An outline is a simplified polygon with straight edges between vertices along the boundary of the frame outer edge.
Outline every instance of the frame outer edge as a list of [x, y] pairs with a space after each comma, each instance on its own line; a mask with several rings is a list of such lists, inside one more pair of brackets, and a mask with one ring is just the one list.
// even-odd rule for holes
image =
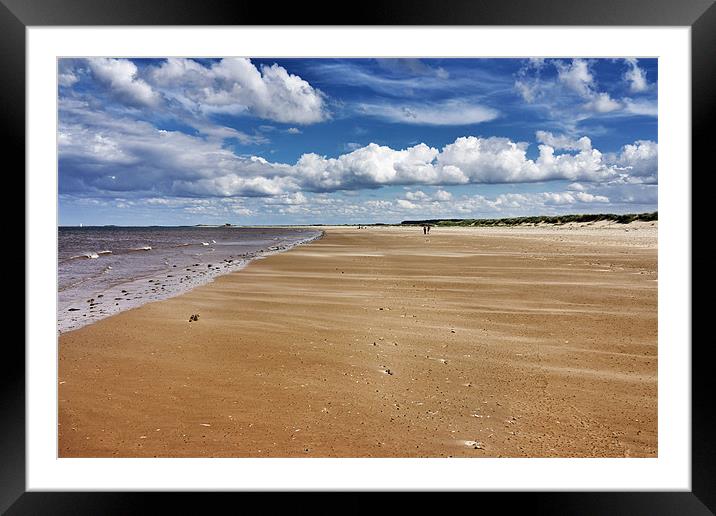
[[[58, 15], [57, 11], [38, 8], [42, 2], [27, 2], [30, 6], [25, 10], [20, 2], [3, 0], [0, 4], [0, 61], [3, 66], [3, 87], [0, 91], [0, 103], [4, 110], [0, 130], [0, 135], [7, 147], [22, 155], [20, 164], [24, 167], [25, 89], [25, 24], [52, 25], [78, 14]], [[0, 397], [0, 418], [4, 423], [0, 431], [0, 512], [4, 511], [25, 491], [25, 437], [24, 433], [25, 389], [24, 381], [25, 361], [23, 351], [11, 350], [21, 360], [4, 360], [1, 368], [3, 387]], [[716, 85], [716, 7], [711, 0], [707, 2], [700, 0], [691, 3], [690, 13], [696, 12], [694, 4], [706, 5], [692, 24], [692, 138], [694, 169], [697, 163], [706, 164], [708, 150], [712, 144], [708, 131], [714, 119], [716, 100], [712, 93]], [[716, 448], [711, 431], [716, 423], [713, 413], [710, 409], [710, 394], [714, 392], [713, 375], [706, 370], [710, 363], [703, 348], [693, 347], [692, 410], [693, 435], [692, 444], [692, 487], [694, 495], [711, 511], [716, 505], [715, 476]], [[95, 9], [76, 18], [86, 24], [89, 18], [102, 19]], [[155, 8], [153, 13], [147, 18], [155, 18], [159, 13]], [[120, 14], [119, 19], [127, 20], [127, 15]], [[13, 5], [14, 12], [7, 7], [7, 3]], [[472, 14], [479, 14], [477, 7]], [[475, 16], [468, 16], [467, 22]]]
[[[692, 26], [692, 225], [692, 277], [695, 266], [704, 271], [711, 265], [706, 259], [699, 259], [693, 254], [694, 244], [698, 243], [702, 251], [707, 244], [703, 239], [713, 233], [705, 225], [712, 202], [709, 198], [713, 184], [713, 125], [716, 118], [716, 35], [716, 4], [712, 4]], [[713, 408], [713, 395], [716, 391], [712, 366], [713, 362], [709, 359], [711, 344], [709, 338], [694, 339], [694, 313], [701, 314], [700, 321], [707, 321], [711, 316], [707, 313], [710, 303], [698, 303], [693, 296], [693, 283], [692, 279], [692, 337], [691, 342], [692, 364], [692, 492], [712, 511], [716, 512], [716, 445], [714, 430], [716, 419]], [[708, 285], [700, 283], [697, 291], [705, 293]], [[699, 189], [693, 190], [697, 169]], [[695, 232], [696, 222], [701, 229], [699, 233]], [[694, 208], [703, 210], [700, 215]], [[702, 238], [694, 238], [697, 234]]]
[[[0, 440], [0, 514], [25, 491], [25, 331], [25, 321], [23, 317], [23, 341], [14, 336], [4, 338], [3, 357], [0, 361], [0, 380], [2, 387], [0, 391]], [[9, 160], [14, 156], [19, 158], [3, 165], [7, 179], [22, 180], [21, 191], [25, 192], [25, 50], [25, 26], [5, 5], [0, 3], [0, 65], [3, 79], [0, 83], [0, 108], [2, 112], [0, 119], [0, 140]], [[22, 259], [24, 274], [22, 278], [26, 278], [24, 228], [22, 238], [23, 242]], [[25, 293], [23, 287], [22, 305], [25, 309]], [[23, 207], [23, 228], [25, 212]], [[19, 321], [14, 327], [20, 327]], [[19, 275], [14, 279], [19, 282]]]
[[314, 0], [308, 8], [304, 3], [283, 3], [280, 10], [268, 6], [264, 3], [245, 0], [231, 3], [221, 0], [173, 0], [169, 3], [163, 1], [123, 0], [120, 5], [114, 0], [0, 0], [26, 25], [196, 25], [295, 25], [307, 20], [309, 24], [360, 25], [580, 25], [690, 26], [709, 8], [713, 0], [601, 0], [597, 2], [566, 0], [389, 0], [361, 0], [360, 8], [351, 10], [350, 17], [337, 15], [334, 2], [327, 0]]

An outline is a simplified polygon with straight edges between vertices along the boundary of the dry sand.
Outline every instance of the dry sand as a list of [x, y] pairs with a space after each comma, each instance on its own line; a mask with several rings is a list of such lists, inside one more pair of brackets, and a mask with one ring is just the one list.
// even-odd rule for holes
[[[419, 228], [328, 228], [320, 241], [261, 260], [184, 295], [131, 310], [59, 337], [59, 456], [64, 457], [269, 457], [516, 457], [655, 457], [657, 452], [657, 229], [651, 222], [626, 225], [493, 228], [434, 228], [426, 238]], [[200, 314], [198, 322], [189, 322], [190, 314]]]

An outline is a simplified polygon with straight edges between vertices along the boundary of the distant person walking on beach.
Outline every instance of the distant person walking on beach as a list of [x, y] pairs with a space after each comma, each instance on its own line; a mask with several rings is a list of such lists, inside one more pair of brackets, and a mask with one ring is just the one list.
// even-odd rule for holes
[[431, 226], [429, 225], [426, 226], [427, 232], [427, 234], [429, 234]]
[[427, 234], [427, 226], [423, 225], [422, 227], [424, 234]]

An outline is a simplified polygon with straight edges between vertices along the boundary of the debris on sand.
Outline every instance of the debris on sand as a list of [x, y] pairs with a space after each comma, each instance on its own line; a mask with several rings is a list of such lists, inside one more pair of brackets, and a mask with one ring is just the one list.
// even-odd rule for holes
[[189, 323], [190, 322], [198, 321], [199, 319], [199, 314], [192, 314], [189, 319]]

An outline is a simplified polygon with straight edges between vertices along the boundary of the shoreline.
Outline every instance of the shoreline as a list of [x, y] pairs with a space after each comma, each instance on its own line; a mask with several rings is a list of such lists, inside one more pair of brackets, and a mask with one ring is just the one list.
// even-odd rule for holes
[[[107, 299], [114, 298], [115, 304], [110, 304], [96, 312], [86, 312], [84, 316], [90, 315], [89, 319], [60, 318], [61, 309], [58, 292], [57, 327], [57, 334], [60, 335], [77, 330], [122, 312], [134, 309], [149, 303], [161, 301], [182, 295], [194, 289], [212, 282], [218, 277], [240, 271], [253, 261], [291, 250], [298, 246], [307, 244], [323, 237], [324, 232], [316, 228], [305, 228], [319, 231], [318, 235], [306, 238], [280, 248], [269, 246], [249, 254], [240, 259], [235, 259], [229, 264], [224, 264], [223, 270], [218, 267], [211, 269], [212, 274], [205, 276], [203, 271], [200, 275], [195, 275], [188, 280], [181, 280], [182, 286], [174, 285], [175, 289], [157, 293], [147, 297], [120, 297], [129, 289], [136, 290], [142, 288], [148, 280], [158, 282], [164, 279], [159, 273], [141, 275], [129, 280], [117, 283], [93, 295], [99, 298], [107, 297]], [[83, 304], [80, 302], [67, 303], [68, 311], [76, 312], [80, 310], [71, 306]], [[120, 306], [116, 301], [131, 301]], [[174, 271], [168, 268], [160, 274]], [[96, 301], [94, 297], [89, 299], [88, 303]], [[91, 310], [95, 307], [90, 305]]]
[[[250, 263], [235, 274], [226, 274], [184, 294], [117, 314], [59, 337], [59, 457], [657, 457], [656, 225], [614, 229], [435, 228], [426, 238], [416, 228], [321, 226], [322, 238]], [[198, 322], [186, 322], [191, 312], [201, 314]]]

